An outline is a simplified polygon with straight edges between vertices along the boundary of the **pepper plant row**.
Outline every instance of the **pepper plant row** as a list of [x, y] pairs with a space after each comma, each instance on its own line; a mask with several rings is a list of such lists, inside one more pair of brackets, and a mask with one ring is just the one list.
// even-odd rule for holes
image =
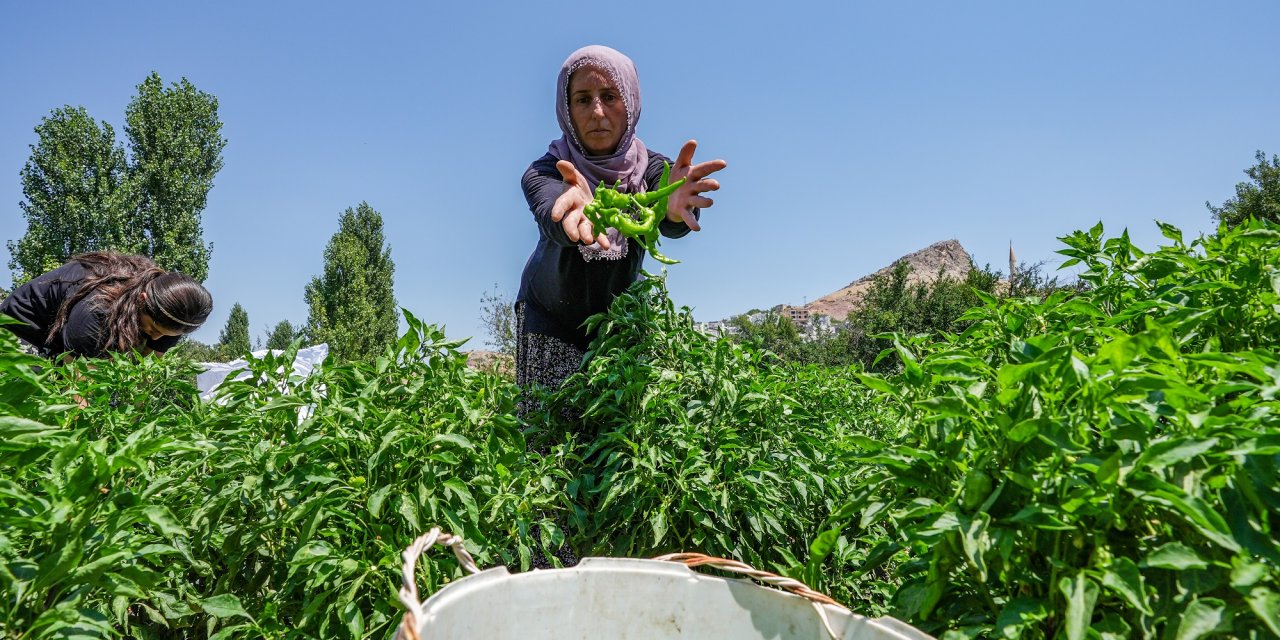
[[[522, 417], [516, 411], [521, 391], [501, 378], [468, 369], [458, 343], [407, 313], [409, 329], [394, 348], [373, 362], [327, 362], [308, 379], [291, 378], [290, 353], [250, 363], [251, 377], [227, 384], [212, 403], [198, 401], [190, 364], [176, 359], [124, 358], [63, 371], [21, 353], [9, 332], [0, 332], [0, 637], [202, 638], [388, 637], [398, 619], [399, 551], [434, 525], [463, 535], [481, 565], [523, 570], [567, 544], [580, 555], [649, 556], [680, 549], [722, 555], [799, 578], [869, 616], [892, 615], [945, 638], [1260, 638], [1280, 635], [1280, 406], [1280, 229], [1254, 223], [1186, 244], [1177, 229], [1162, 227], [1171, 244], [1147, 253], [1098, 227], [1066, 237], [1063, 253], [1084, 267], [1085, 290], [1017, 300], [990, 297], [966, 315], [960, 335], [888, 336], [902, 369], [890, 374], [786, 364], [766, 350], [697, 333], [689, 310], [674, 305], [660, 276], [641, 281], [590, 323], [597, 335], [582, 369], [555, 393], [535, 391]], [[428, 554], [418, 564], [424, 594], [462, 575], [449, 554]]]

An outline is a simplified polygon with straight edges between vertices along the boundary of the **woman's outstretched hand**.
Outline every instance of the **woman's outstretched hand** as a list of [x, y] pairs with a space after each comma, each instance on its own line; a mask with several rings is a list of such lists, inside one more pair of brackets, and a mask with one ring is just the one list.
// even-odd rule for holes
[[718, 190], [720, 186], [718, 181], [707, 176], [727, 167], [727, 163], [722, 158], [692, 165], [697, 144], [695, 140], [691, 140], [683, 145], [671, 172], [670, 181], [674, 182], [687, 177], [687, 182], [674, 192], [668, 199], [667, 219], [673, 222], [683, 222], [693, 231], [701, 230], [697, 219], [693, 214], [693, 208], [704, 209], [713, 206], [713, 199], [700, 195], [705, 192]]
[[561, 174], [566, 189], [553, 205], [551, 215], [553, 221], [560, 222], [566, 234], [571, 241], [586, 244], [598, 242], [601, 248], [607, 250], [611, 247], [604, 229], [597, 231], [583, 213], [583, 208], [593, 200], [592, 187], [570, 161], [560, 160], [556, 165]]
[[[671, 182], [687, 179], [685, 184], [672, 193], [668, 201], [667, 219], [673, 222], [682, 222], [694, 231], [700, 231], [700, 226], [692, 210], [696, 208], [704, 209], [713, 205], [713, 200], [700, 194], [719, 189], [720, 185], [718, 181], [708, 176], [727, 167], [727, 162], [719, 159], [693, 164], [693, 158], [697, 143], [691, 139], [681, 148], [669, 178]], [[561, 224], [566, 235], [572, 242], [586, 244], [598, 243], [602, 249], [609, 250], [610, 243], [604, 229], [596, 230], [582, 211], [593, 199], [593, 188], [570, 161], [560, 160], [556, 166], [561, 174], [565, 189], [552, 206], [551, 219]]]

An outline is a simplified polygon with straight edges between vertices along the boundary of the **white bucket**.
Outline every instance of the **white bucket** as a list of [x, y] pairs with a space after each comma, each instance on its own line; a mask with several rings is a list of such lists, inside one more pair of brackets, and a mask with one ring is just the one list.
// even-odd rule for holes
[[729, 579], [696, 573], [682, 563], [660, 560], [585, 558], [576, 567], [511, 574], [503, 566], [486, 570], [451, 583], [409, 612], [400, 636], [425, 640], [450, 639], [520, 640], [633, 639], [653, 640], [699, 638], [743, 640], [785, 640], [838, 638], [845, 640], [926, 640], [930, 636], [893, 618], [868, 619], [840, 607], [757, 584], [747, 579]]

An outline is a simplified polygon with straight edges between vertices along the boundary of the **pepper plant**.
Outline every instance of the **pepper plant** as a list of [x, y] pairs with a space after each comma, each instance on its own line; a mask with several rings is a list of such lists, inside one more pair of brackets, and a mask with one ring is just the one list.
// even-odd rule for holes
[[947, 637], [1130, 638], [1266, 637], [1280, 634], [1280, 490], [1280, 421], [1277, 416], [1280, 379], [1280, 229], [1255, 223], [1185, 244], [1177, 228], [1161, 225], [1171, 244], [1148, 254], [1132, 245], [1126, 233], [1104, 241], [1102, 226], [1063, 238], [1068, 264], [1081, 263], [1089, 290], [1037, 299], [987, 300], [965, 317], [974, 324], [962, 334], [931, 343], [897, 336], [893, 350], [905, 366], [898, 376], [863, 375], [863, 381], [895, 405], [900, 415], [896, 435], [868, 441], [854, 459], [875, 471], [858, 479], [848, 501], [830, 520], [851, 533], [882, 523], [890, 531], [869, 554], [862, 572], [894, 557], [901, 582], [891, 601], [896, 615]]

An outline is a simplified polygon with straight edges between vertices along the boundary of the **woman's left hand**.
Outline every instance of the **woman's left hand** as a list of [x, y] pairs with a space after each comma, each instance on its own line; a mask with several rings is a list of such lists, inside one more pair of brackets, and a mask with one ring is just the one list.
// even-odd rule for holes
[[701, 230], [697, 219], [693, 214], [693, 208], [704, 209], [713, 206], [713, 200], [700, 194], [710, 191], [718, 190], [720, 186], [718, 181], [707, 176], [727, 167], [727, 163], [722, 158], [693, 165], [693, 157], [697, 144], [695, 140], [689, 140], [681, 149], [671, 172], [670, 181], [675, 182], [683, 178], [688, 181], [668, 197], [667, 219], [673, 222], [683, 222], [693, 231]]

